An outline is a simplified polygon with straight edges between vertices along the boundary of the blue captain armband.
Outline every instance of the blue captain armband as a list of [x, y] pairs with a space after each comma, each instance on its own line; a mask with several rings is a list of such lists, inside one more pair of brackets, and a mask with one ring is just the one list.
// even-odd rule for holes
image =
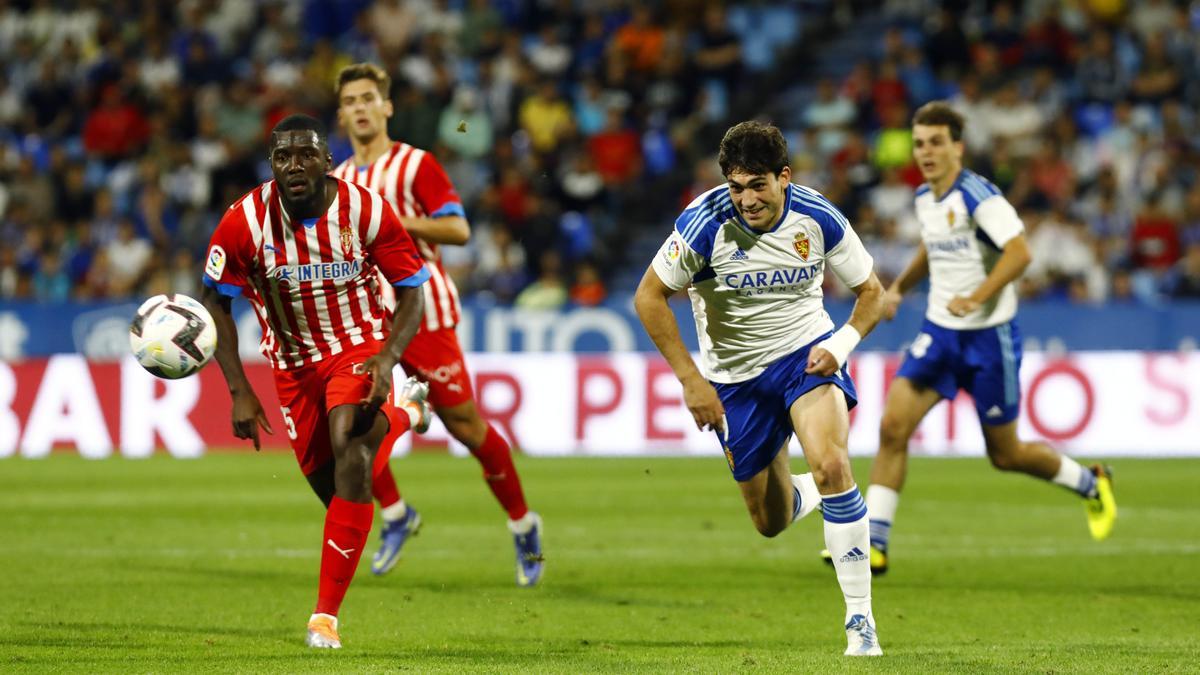
[[206, 274], [202, 276], [202, 281], [204, 285], [215, 290], [222, 295], [233, 298], [241, 296], [243, 291], [242, 285], [221, 283], [214, 280]]
[[465, 211], [461, 203], [455, 202], [448, 202], [429, 215], [430, 218], [437, 218], [453, 216], [465, 217]]
[[431, 278], [431, 274], [426, 266], [422, 265], [421, 269], [412, 275], [403, 279], [397, 281], [391, 282], [394, 287], [415, 287], [419, 286]]

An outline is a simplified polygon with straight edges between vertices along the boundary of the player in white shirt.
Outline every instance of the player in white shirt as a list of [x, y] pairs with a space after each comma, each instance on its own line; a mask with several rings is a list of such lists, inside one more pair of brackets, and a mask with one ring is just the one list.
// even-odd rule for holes
[[876, 574], [886, 571], [888, 541], [906, 471], [908, 440], [929, 410], [942, 399], [953, 399], [960, 387], [973, 396], [989, 458], [996, 469], [1021, 472], [1062, 485], [1085, 498], [1090, 532], [1097, 541], [1110, 534], [1117, 512], [1108, 468], [1097, 465], [1089, 469], [1040, 442], [1021, 441], [1016, 434], [1021, 392], [1018, 378], [1022, 349], [1016, 321], [1017, 295], [1013, 283], [1031, 261], [1022, 223], [1013, 208], [993, 184], [962, 166], [964, 118], [944, 102], [931, 102], [918, 109], [913, 120], [913, 154], [926, 182], [916, 193], [915, 206], [922, 233], [922, 244], [906, 269], [892, 284], [886, 294], [886, 318], [893, 318], [904, 293], [928, 275], [930, 282], [926, 318], [889, 390], [881, 423], [879, 452], [873, 463], [866, 499], [870, 516], [872, 569]]
[[[684, 399], [698, 427], [715, 431], [757, 531], [772, 538], [818, 506], [823, 510], [826, 545], [838, 554], [834, 562], [846, 603], [847, 655], [881, 655], [871, 608], [867, 508], [853, 478], [847, 451], [848, 411], [856, 402], [855, 388], [844, 366], [849, 353], [881, 318], [884, 289], [872, 270], [872, 260], [844, 216], [818, 192], [792, 183], [786, 143], [777, 127], [745, 121], [729, 129], [722, 140], [718, 160], [727, 183], [700, 195], [676, 220], [675, 227], [643, 277], [635, 297], [635, 307], [647, 331], [683, 386]], [[859, 296], [849, 321], [837, 331], [823, 307], [821, 289], [826, 267]], [[667, 298], [688, 286], [701, 350], [701, 365], [698, 369], [683, 343]], [[812, 473], [791, 476], [787, 445], [792, 432], [797, 435]]]

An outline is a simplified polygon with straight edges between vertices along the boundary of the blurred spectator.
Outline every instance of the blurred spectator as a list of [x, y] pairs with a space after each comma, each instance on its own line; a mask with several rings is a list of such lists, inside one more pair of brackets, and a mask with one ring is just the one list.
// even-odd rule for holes
[[1116, 57], [1112, 37], [1108, 31], [1101, 28], [1092, 32], [1089, 41], [1077, 66], [1076, 72], [1083, 99], [1090, 102], [1105, 104], [1112, 104], [1122, 98], [1129, 85], [1129, 75], [1122, 64]]
[[714, 80], [721, 83], [727, 96], [736, 90], [738, 78], [742, 70], [742, 51], [740, 42], [729, 29], [726, 12], [721, 4], [707, 4], [704, 12], [698, 47], [694, 55], [698, 76], [703, 80]]
[[116, 238], [105, 246], [105, 257], [111, 267], [107, 284], [109, 292], [122, 296], [130, 292], [142, 278], [151, 260], [153, 248], [149, 241], [137, 234], [133, 221], [126, 217], [118, 225]]
[[526, 51], [528, 59], [535, 70], [544, 77], [557, 78], [562, 77], [571, 64], [572, 56], [572, 49], [561, 40], [560, 27], [547, 23], [541, 29], [535, 42], [528, 47]]
[[809, 126], [818, 130], [817, 148], [822, 156], [827, 156], [840, 148], [845, 138], [846, 130], [856, 117], [857, 112], [853, 102], [838, 93], [832, 80], [823, 77], [817, 84], [815, 100], [809, 104], [804, 113], [804, 120]]
[[562, 308], [568, 300], [568, 291], [562, 275], [561, 260], [557, 252], [550, 250], [542, 253], [539, 259], [539, 272], [537, 278], [518, 294], [514, 302], [514, 306], [520, 309], [531, 310], [556, 310]]
[[1164, 280], [1164, 290], [1170, 297], [1191, 299], [1195, 300], [1200, 299], [1200, 242], [1193, 242], [1187, 246], [1183, 258], [1169, 270]]
[[1137, 268], [1148, 269], [1155, 272], [1162, 272], [1174, 264], [1180, 258], [1180, 244], [1177, 226], [1171, 215], [1162, 209], [1159, 195], [1152, 194], [1140, 213], [1136, 217], [1131, 235], [1131, 260]]
[[569, 298], [575, 305], [589, 307], [601, 304], [607, 296], [607, 291], [595, 264], [589, 260], [583, 260], [575, 267], [575, 280], [570, 290]]
[[375, 0], [371, 8], [367, 13], [368, 17], [367, 21], [383, 58], [395, 57], [405, 52], [413, 38], [413, 29], [419, 25], [420, 13], [413, 4], [400, 0]]
[[527, 98], [521, 106], [519, 116], [522, 129], [527, 133], [535, 150], [541, 153], [548, 154], [553, 152], [562, 140], [573, 132], [574, 123], [570, 108], [560, 94], [557, 86], [553, 80], [546, 79], [541, 82], [535, 94]]
[[634, 71], [644, 73], [653, 70], [661, 57], [665, 38], [665, 33], [661, 25], [656, 22], [653, 9], [646, 3], [637, 3], [633, 6], [630, 20], [617, 30], [610, 45], [608, 60], [620, 62]]
[[55, 252], [47, 252], [42, 255], [32, 281], [34, 299], [43, 302], [61, 302], [69, 299], [72, 286], [70, 278], [63, 269], [59, 255]]
[[528, 277], [525, 271], [526, 263], [524, 249], [514, 241], [510, 232], [506, 227], [501, 226], [476, 234], [488, 243], [480, 247], [480, 254], [476, 269], [474, 286], [484, 291], [502, 304], [508, 304], [512, 302], [523, 287]]
[[629, 181], [641, 171], [641, 151], [638, 136], [626, 124], [623, 110], [612, 106], [607, 112], [607, 122], [605, 128], [588, 140], [588, 148], [596, 169], [607, 185], [617, 185]]
[[1003, 139], [1007, 141], [1013, 154], [1018, 157], [1025, 158], [1033, 155], [1039, 144], [1037, 136], [1046, 122], [1037, 106], [1029, 100], [1022, 99], [1018, 81], [1013, 79], [1003, 85], [989, 103], [985, 104], [971, 124], [982, 124], [989, 139]]
[[140, 107], [124, 95], [116, 85], [109, 85], [101, 91], [99, 106], [89, 114], [84, 124], [82, 139], [85, 149], [97, 157], [107, 160], [119, 160], [129, 157], [145, 143], [149, 132], [149, 125]]

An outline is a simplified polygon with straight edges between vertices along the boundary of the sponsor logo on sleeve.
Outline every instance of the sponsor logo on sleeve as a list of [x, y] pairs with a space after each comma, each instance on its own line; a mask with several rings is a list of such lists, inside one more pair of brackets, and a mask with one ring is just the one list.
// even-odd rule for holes
[[218, 245], [213, 245], [210, 250], [207, 260], [205, 270], [208, 275], [215, 280], [220, 280], [226, 265], [226, 255], [222, 247]]

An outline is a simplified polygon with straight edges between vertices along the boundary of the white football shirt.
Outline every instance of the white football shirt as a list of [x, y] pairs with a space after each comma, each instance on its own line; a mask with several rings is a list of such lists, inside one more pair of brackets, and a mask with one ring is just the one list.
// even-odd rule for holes
[[1010, 283], [972, 314], [962, 317], [952, 315], [946, 307], [954, 296], [969, 296], [985, 279], [999, 258], [1005, 244], [1025, 230], [1016, 212], [993, 183], [964, 168], [950, 189], [938, 199], [926, 184], [915, 195], [915, 210], [921, 226], [921, 235], [928, 255], [930, 287], [926, 317], [933, 323], [951, 329], [981, 329], [1005, 323], [1015, 316], [1018, 302], [1015, 285]]
[[702, 373], [712, 382], [735, 383], [752, 379], [773, 362], [793, 352], [834, 328], [823, 306], [822, 282], [827, 264], [848, 287], [858, 287], [870, 277], [873, 261], [845, 217], [819, 193], [804, 186], [789, 184], [785, 211], [770, 232], [759, 232], [749, 227], [734, 207], [726, 184], [712, 189], [697, 197], [676, 220], [675, 228], [653, 260], [652, 267], [666, 286], [677, 290], [688, 286], [700, 345]]

